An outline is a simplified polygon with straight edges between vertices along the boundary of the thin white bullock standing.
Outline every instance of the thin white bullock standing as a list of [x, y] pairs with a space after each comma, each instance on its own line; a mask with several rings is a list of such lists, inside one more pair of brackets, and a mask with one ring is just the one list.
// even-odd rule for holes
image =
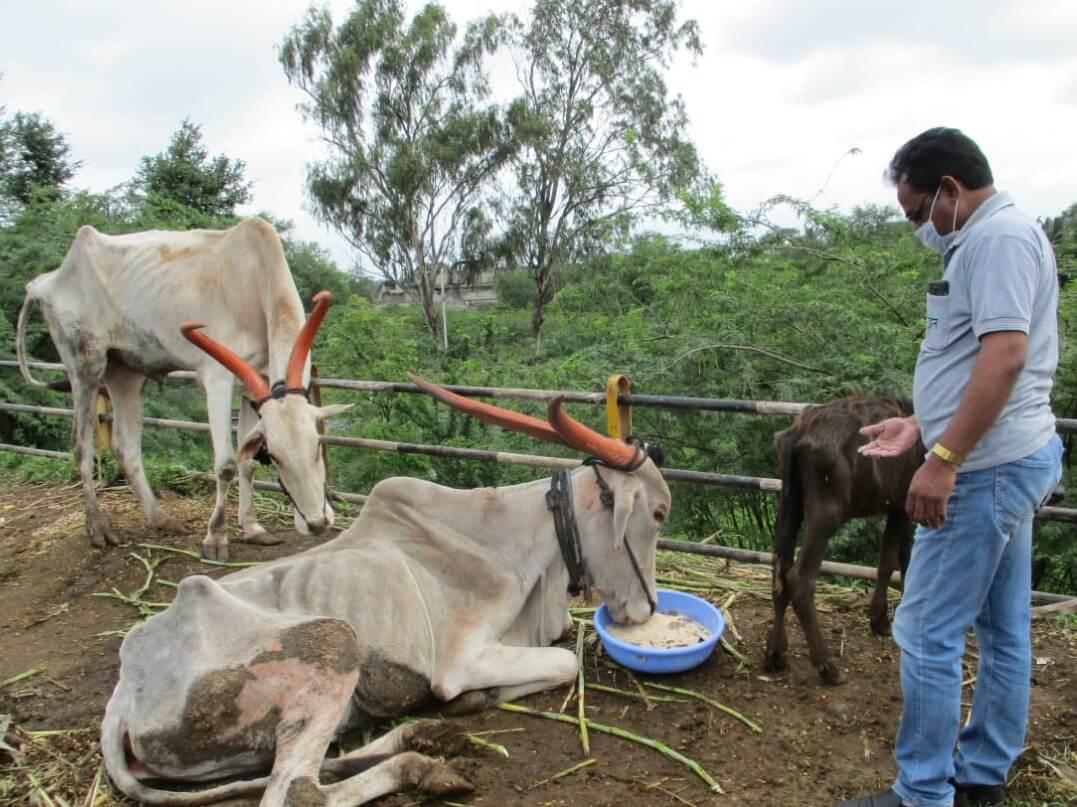
[[[335, 539], [312, 550], [213, 580], [200, 574], [184, 579], [170, 608], [130, 631], [121, 648], [120, 679], [106, 709], [101, 741], [107, 771], [122, 793], [149, 805], [196, 805], [262, 792], [261, 806], [353, 807], [408, 786], [440, 795], [470, 787], [442, 763], [411, 750], [423, 723], [408, 723], [346, 756], [325, 760], [326, 748], [337, 733], [403, 715], [432, 702], [473, 710], [573, 681], [578, 671], [574, 652], [549, 645], [570, 627], [568, 587], [575, 581], [593, 587], [619, 622], [642, 623], [654, 612], [656, 537], [670, 507], [670, 490], [650, 457], [638, 447], [602, 436], [565, 415], [560, 397], [549, 404], [548, 422], [463, 398], [415, 377], [433, 395], [477, 417], [591, 454], [598, 462], [554, 476], [560, 495], [549, 498], [551, 481], [541, 480], [507, 487], [454, 490], [419, 479], [391, 478], [374, 486], [355, 524]], [[237, 776], [260, 777], [189, 791], [190, 784]], [[343, 780], [323, 786], [319, 771], [331, 771]], [[571, 519], [578, 529], [557, 532], [556, 519]], [[169, 783], [187, 787], [185, 791], [165, 790]], [[568, 547], [560, 539], [574, 533]]]
[[[264, 444], [292, 498], [298, 530], [323, 533], [333, 522], [319, 450], [318, 423], [348, 406], [314, 407], [307, 398], [310, 345], [332, 297], [321, 291], [308, 322], [277, 233], [266, 221], [254, 217], [226, 230], [150, 231], [118, 236], [103, 235], [90, 226], [81, 227], [60, 267], [31, 280], [18, 323], [17, 349], [22, 374], [31, 385], [47, 387], [30, 375], [25, 356], [25, 320], [34, 303], [39, 305], [69, 377], [73, 397], [75, 457], [85, 492], [86, 531], [93, 546], [117, 543], [106, 520], [99, 511], [93, 481], [95, 397], [101, 383], [107, 388], [115, 411], [112, 447], [152, 527], [174, 531], [179, 524], [161, 508], [146, 479], [141, 459], [141, 390], [147, 377], [160, 378], [172, 370], [194, 370], [205, 390], [217, 481], [216, 503], [203, 544], [205, 557], [227, 559], [226, 491], [240, 464], [239, 519], [247, 541], [277, 543], [256, 520], [252, 496], [253, 457]], [[230, 432], [231, 404], [237, 375], [245, 383], [244, 394], [261, 404], [257, 413], [246, 405], [240, 407], [239, 428], [243, 443], [234, 457]], [[276, 382], [273, 393], [263, 375]], [[204, 326], [214, 339], [197, 331]]]

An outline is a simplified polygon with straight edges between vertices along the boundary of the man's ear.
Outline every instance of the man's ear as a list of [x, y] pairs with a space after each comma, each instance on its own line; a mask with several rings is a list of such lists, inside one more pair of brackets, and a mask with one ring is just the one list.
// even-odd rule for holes
[[321, 422], [329, 418], [342, 414], [352, 408], [353, 404], [334, 404], [318, 408], [316, 415], [318, 421]]
[[235, 460], [237, 464], [250, 460], [258, 453], [263, 444], [264, 438], [264, 434], [261, 420], [254, 426], [244, 439], [235, 456]]
[[613, 525], [614, 537], [614, 547], [618, 550], [622, 548], [624, 544], [627, 525], [639, 495], [641, 485], [639, 481], [634, 475], [624, 474], [622, 478], [622, 484], [616, 489], [614, 497]]

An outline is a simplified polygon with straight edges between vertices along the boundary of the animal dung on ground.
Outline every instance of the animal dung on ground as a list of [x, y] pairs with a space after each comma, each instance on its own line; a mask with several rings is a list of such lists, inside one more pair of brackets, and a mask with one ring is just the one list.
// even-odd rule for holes
[[607, 630], [612, 636], [626, 643], [639, 646], [666, 649], [688, 647], [705, 641], [710, 635], [710, 631], [691, 617], [675, 612], [656, 612], [648, 621], [635, 625], [625, 625], [611, 624]]

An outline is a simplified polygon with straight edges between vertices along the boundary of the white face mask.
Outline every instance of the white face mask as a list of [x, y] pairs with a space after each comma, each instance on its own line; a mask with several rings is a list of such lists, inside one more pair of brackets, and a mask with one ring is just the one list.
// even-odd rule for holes
[[914, 233], [924, 246], [942, 255], [946, 253], [958, 235], [957, 221], [957, 207], [955, 203], [953, 222], [951, 232], [945, 235], [939, 234], [932, 222], [933, 211], [941, 188], [941, 184], [937, 190], [926, 220]]
[[928, 221], [914, 232], [916, 236], [924, 246], [936, 252], [941, 255], [945, 254], [956, 237], [957, 232], [952, 232], [944, 236], [939, 234], [932, 223]]

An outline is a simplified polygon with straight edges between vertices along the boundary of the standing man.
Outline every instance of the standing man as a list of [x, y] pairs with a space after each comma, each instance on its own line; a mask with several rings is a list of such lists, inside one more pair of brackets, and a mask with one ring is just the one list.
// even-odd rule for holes
[[[914, 375], [915, 416], [887, 420], [861, 430], [871, 441], [859, 449], [864, 456], [886, 458], [905, 453], [920, 435], [930, 452], [911, 482], [906, 509], [919, 526], [892, 633], [901, 650], [902, 718], [894, 750], [899, 774], [891, 790], [839, 803], [838, 807], [948, 807], [955, 803], [981, 805], [1003, 804], [1003, 784], [1024, 743], [1028, 716], [1031, 658], [1030, 612], [1032, 515], [1060, 479], [1062, 450], [1049, 400], [1058, 354], [1057, 320], [1058, 286], [1053, 249], [1036, 221], [1019, 211], [1008, 194], [995, 191], [990, 165], [977, 145], [957, 129], [931, 128], [906, 143], [894, 155], [886, 176], [896, 186], [898, 202], [922, 243], [942, 254], [943, 278], [928, 285], [926, 329]], [[961, 666], [966, 632], [975, 627], [980, 655], [971, 714], [961, 727]]]

